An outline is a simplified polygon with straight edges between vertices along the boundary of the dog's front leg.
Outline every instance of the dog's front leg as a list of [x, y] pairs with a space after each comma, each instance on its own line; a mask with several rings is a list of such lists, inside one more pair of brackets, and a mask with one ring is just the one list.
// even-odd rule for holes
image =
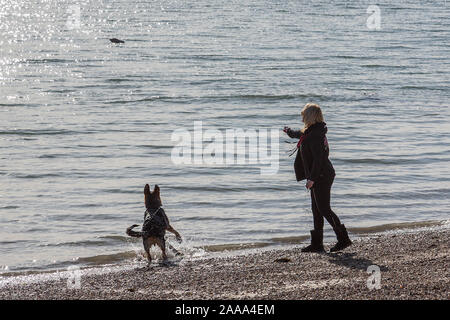
[[167, 227], [167, 231], [171, 232], [172, 233], [176, 236], [177, 241], [181, 243], [182, 241], [181, 235], [170, 225]]

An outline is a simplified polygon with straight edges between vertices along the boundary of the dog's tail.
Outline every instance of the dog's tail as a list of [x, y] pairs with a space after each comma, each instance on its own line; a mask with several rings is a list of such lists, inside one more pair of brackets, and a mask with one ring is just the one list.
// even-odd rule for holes
[[132, 231], [134, 230], [131, 230], [139, 225], [134, 224], [134, 225], [131, 226], [126, 229], [126, 233], [127, 235], [132, 237], [136, 237], [138, 238], [143, 236], [143, 232]]

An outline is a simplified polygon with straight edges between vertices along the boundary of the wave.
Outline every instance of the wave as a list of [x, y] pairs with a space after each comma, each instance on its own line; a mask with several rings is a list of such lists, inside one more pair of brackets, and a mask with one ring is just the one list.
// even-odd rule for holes
[[[165, 56], [166, 59], [173, 60], [190, 60], [211, 61], [234, 61], [232, 60], [241, 61], [250, 61], [254, 59], [245, 57], [237, 56], [233, 56], [217, 54], [205, 54], [201, 55], [191, 54], [192, 55], [174, 56]], [[209, 35], [204, 35], [207, 36]]]
[[75, 62], [75, 60], [59, 59], [58, 59], [52, 58], [54, 59], [27, 59], [23, 61], [24, 63], [37, 64], [41, 64], [58, 63], [71, 63]]
[[309, 237], [308, 235], [304, 235], [302, 236], [291, 236], [285, 237], [271, 238], [271, 241], [275, 243], [286, 244], [296, 244], [301, 243], [310, 238]]
[[172, 149], [173, 147], [173, 145], [159, 145], [151, 144], [148, 144], [144, 145], [136, 145], [136, 147], [144, 148], [148, 148], [153, 150], [164, 149]]
[[350, 159], [334, 158], [335, 161], [344, 162], [342, 163], [359, 164], [380, 164], [389, 165], [400, 164], [404, 164], [408, 162], [413, 162], [416, 160], [410, 159], [403, 159], [399, 158], [391, 159], [377, 159], [365, 158], [355, 159], [357, 158]]
[[102, 192], [117, 194], [124, 194], [122, 193], [131, 194], [136, 194], [136, 190], [135, 189], [131, 190], [127, 190], [114, 188], [112, 189], [103, 189]]
[[60, 157], [65, 157], [68, 155], [64, 154], [44, 154], [39, 156], [36, 158], [43, 159], [52, 159]]
[[236, 101], [234, 100], [253, 102], [268, 102], [303, 99], [308, 98], [313, 98], [319, 101], [325, 101], [328, 97], [324, 95], [311, 93], [306, 94], [284, 94], [280, 95], [272, 94], [248, 94], [226, 95], [217, 95], [195, 96], [152, 96], [140, 99], [130, 100], [114, 100], [104, 102], [107, 104], [124, 104], [144, 102], [151, 102], [156, 101], [176, 103], [191, 103], [200, 101], [217, 102]]
[[34, 241], [28, 240], [12, 240], [10, 241], [0, 241], [0, 245], [16, 244], [21, 243], [30, 243]]
[[48, 178], [56, 177], [60, 177], [64, 176], [62, 174], [52, 173], [44, 173], [42, 174], [12, 174], [15, 178], [26, 179], [33, 179]]
[[[376, 199], [411, 199], [418, 200], [445, 199], [444, 195], [448, 195], [450, 192], [450, 188], [441, 188], [437, 189], [426, 189], [418, 191], [399, 191], [394, 193], [390, 192], [363, 193], [348, 194], [346, 195], [347, 199]], [[404, 206], [406, 204], [400, 204], [400, 206]], [[394, 204], [388, 204], [391, 206]], [[379, 207], [382, 205], [380, 203]]]
[[[8, 135], [29, 136], [52, 135], [67, 135], [90, 134], [103, 133], [107, 132], [109, 133], [116, 132], [121, 133], [126, 132], [141, 133], [148, 132], [143, 130], [125, 130], [127, 131], [117, 129], [97, 130], [86, 130], [80, 131], [61, 129], [17, 129], [12, 130], [1, 130], [0, 135]], [[92, 145], [78, 145], [78, 147], [95, 148], [98, 146]], [[104, 147], [103, 145], [99, 147]]]
[[133, 241], [137, 242], [140, 241], [138, 238], [132, 238], [128, 236], [110, 235], [106, 236], [102, 236], [98, 238], [102, 239], [106, 239], [121, 242], [129, 242], [130, 240]]
[[85, 132], [77, 132], [69, 130], [61, 129], [40, 129], [42, 130], [37, 129], [36, 130], [28, 129], [30, 130], [24, 129], [20, 130], [4, 130], [0, 131], [0, 135], [32, 135], [30, 136], [37, 135], [69, 135], [81, 133], [87, 133]]
[[0, 103], [0, 107], [27, 107], [34, 106], [34, 104], [30, 104], [16, 103]]
[[270, 185], [264, 186], [259, 185], [251, 186], [248, 185], [244, 187], [228, 186], [184, 186], [180, 185], [178, 186], [168, 186], [166, 187], [172, 190], [179, 190], [195, 192], [234, 192], [257, 191], [284, 191], [289, 188], [285, 186]]
[[403, 90], [424, 90], [441, 91], [449, 91], [449, 88], [447, 87], [433, 87], [419, 86], [415, 86], [410, 85], [406, 86], [401, 86], [400, 89]]
[[[329, 57], [331, 58], [346, 59], [350, 59], [365, 60], [370, 59], [366, 56], [360, 56], [344, 55], [334, 55]], [[371, 58], [374, 59], [374, 57]]]
[[262, 248], [270, 245], [273, 243], [267, 242], [255, 242], [251, 243], [245, 243], [229, 244], [207, 245], [202, 247], [205, 251], [210, 252], [219, 252], [232, 251], [248, 249]]
[[378, 159], [368, 158], [364, 158], [356, 159], [358, 158], [348, 159], [338, 158], [334, 158], [334, 160], [344, 163], [357, 164], [363, 164], [386, 165], [391, 165], [420, 164], [424, 164], [424, 163], [428, 164], [434, 162], [445, 162], [449, 160], [449, 159], [441, 156], [446, 155], [445, 151], [437, 154], [441, 157], [423, 157], [413, 156], [416, 158], [399, 158], [401, 157], [391, 158]]
[[[193, 216], [189, 217], [183, 217], [183, 221], [185, 220], [202, 221], [206, 221], [210, 220], [217, 221], [239, 221], [243, 220], [241, 218], [225, 217], [217, 217], [213, 216], [209, 217], [197, 216]], [[223, 206], [228, 208], [229, 206], [228, 204], [227, 206]]]
[[0, 207], [0, 210], [15, 209], [21, 208], [19, 207], [21, 206], [11, 205], [10, 206], [6, 206]]
[[51, 244], [45, 244], [41, 246], [49, 247], [53, 247], [70, 246], [84, 246], [82, 247], [89, 246], [103, 246], [111, 244], [107, 241], [95, 240], [89, 240], [85, 241], [79, 241], [67, 242]]
[[[57, 214], [49, 216], [53, 222], [54, 221], [97, 221], [97, 223], [100, 218], [102, 221], [109, 220], [117, 220], [118, 218], [118, 214], [108, 214], [104, 213], [100, 214], [92, 213], [94, 214], [85, 213], [83, 214]], [[74, 206], [72, 207], [76, 207], [78, 206]]]
[[90, 265], [99, 265], [110, 264], [119, 262], [137, 257], [137, 253], [134, 251], [124, 251], [126, 252], [122, 252], [111, 254], [99, 255], [87, 257], [78, 258], [76, 261], [80, 263], [82, 263]]
[[112, 82], [114, 83], [119, 82], [117, 83], [124, 82], [137, 81], [138, 79], [134, 80], [136, 79], [129, 79], [133, 77], [131, 77], [129, 78], [117, 78], [105, 79], [104, 81], [108, 82]]
[[361, 67], [366, 68], [378, 68], [395, 69], [406, 69], [411, 68], [411, 66], [407, 66], [391, 65], [373, 64], [368, 64], [364, 65], [361, 65]]
[[365, 235], [363, 234], [379, 233], [389, 231], [402, 230], [411, 229], [415, 229], [429, 227], [435, 227], [444, 225], [449, 222], [446, 220], [442, 220], [438, 221], [431, 221], [409, 222], [394, 223], [388, 224], [378, 225], [366, 227], [358, 227], [348, 228], [349, 231], [353, 233], [360, 234]]

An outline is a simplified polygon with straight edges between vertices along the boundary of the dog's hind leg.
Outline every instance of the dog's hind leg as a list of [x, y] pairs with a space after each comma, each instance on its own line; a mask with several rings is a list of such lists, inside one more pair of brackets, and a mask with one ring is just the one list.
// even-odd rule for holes
[[167, 260], [166, 250], [165, 239], [159, 239], [161, 238], [157, 239], [156, 243], [160, 248], [162, 252], [163, 263], [164, 261], [165, 263], [168, 259]]
[[150, 243], [150, 238], [144, 238], [143, 241], [144, 249], [147, 256], [148, 264], [150, 266], [152, 259], [151, 260], [150, 248], [151, 244]]

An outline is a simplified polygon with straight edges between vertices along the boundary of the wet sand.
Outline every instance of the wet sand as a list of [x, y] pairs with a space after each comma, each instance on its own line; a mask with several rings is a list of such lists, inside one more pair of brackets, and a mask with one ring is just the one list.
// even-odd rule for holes
[[[215, 258], [191, 261], [182, 261], [169, 266], [163, 266], [156, 264], [149, 269], [138, 266], [134, 269], [98, 275], [81, 275], [80, 289], [71, 289], [67, 287], [67, 278], [37, 283], [3, 286], [0, 291], [0, 299], [340, 299], [450, 299], [449, 260], [450, 229], [443, 229], [436, 231], [419, 231], [404, 233], [389, 233], [355, 239], [353, 245], [340, 253], [332, 254], [300, 253], [303, 244], [293, 248], [270, 250], [223, 258]], [[380, 289], [369, 289], [367, 283], [368, 277], [377, 278], [366, 271], [370, 265], [377, 265], [380, 270]]]

